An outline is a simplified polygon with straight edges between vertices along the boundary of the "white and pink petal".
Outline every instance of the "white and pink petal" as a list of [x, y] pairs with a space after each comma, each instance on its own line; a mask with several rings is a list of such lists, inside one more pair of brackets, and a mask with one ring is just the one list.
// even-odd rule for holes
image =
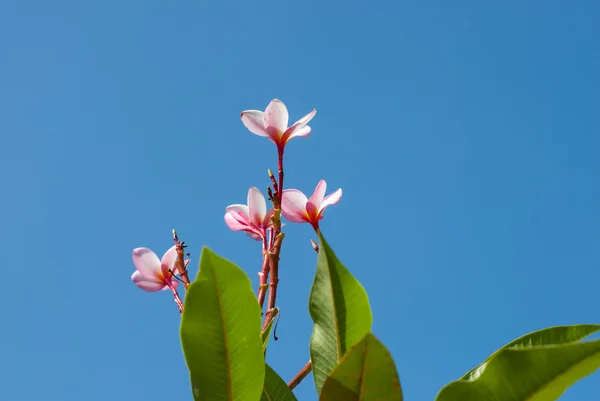
[[248, 129], [248, 130], [256, 135], [263, 136], [268, 136], [268, 134], [265, 125], [265, 113], [261, 111], [255, 110], [248, 110], [241, 113], [241, 119], [243, 123]]
[[151, 249], [143, 247], [133, 249], [132, 257], [134, 265], [141, 275], [149, 279], [152, 279], [158, 277], [162, 274], [161, 269], [161, 262], [156, 255]]
[[148, 278], [142, 275], [139, 271], [135, 271], [131, 278], [135, 285], [144, 290], [148, 292], [154, 292], [162, 290], [165, 286], [165, 283], [157, 278]]
[[269, 104], [265, 110], [264, 117], [264, 126], [274, 128], [281, 133], [285, 132], [288, 127], [289, 117], [287, 108], [283, 102], [277, 99], [273, 99]]
[[177, 258], [177, 250], [175, 244], [164, 254], [161, 260], [161, 267], [164, 277], [166, 278], [170, 277], [169, 269], [175, 272], [174, 265], [175, 261]]
[[309, 205], [310, 204], [318, 210], [319, 209], [320, 209], [321, 204], [323, 201], [327, 186], [326, 181], [322, 180], [320, 180], [316, 187], [314, 192], [308, 200]]
[[320, 206], [320, 212], [321, 212], [326, 208], [329, 206], [336, 204], [341, 200], [342, 196], [342, 189], [340, 188], [331, 194], [327, 196], [323, 199], [323, 201]]
[[311, 127], [309, 126], [304, 126], [302, 127], [291, 127], [284, 135], [284, 139], [286, 143], [290, 140], [295, 137], [301, 137], [305, 138], [310, 136], [311, 132]]
[[314, 117], [316, 113], [316, 109], [313, 109], [312, 111], [297, 121], [295, 122], [293, 126], [303, 127], [307, 125], [312, 119]]
[[289, 221], [297, 223], [308, 221], [309, 217], [307, 213], [306, 207], [308, 199], [306, 197], [302, 192], [296, 189], [283, 190], [283, 197], [281, 207], [283, 216]]
[[244, 215], [238, 212], [234, 211], [230, 211], [225, 214], [224, 219], [229, 228], [234, 231], [239, 231], [246, 230], [251, 223], [248, 218]]
[[248, 203], [249, 217], [252, 222], [258, 226], [262, 226], [265, 215], [267, 211], [266, 201], [259, 189], [255, 187], [251, 187], [249, 190], [247, 199]]

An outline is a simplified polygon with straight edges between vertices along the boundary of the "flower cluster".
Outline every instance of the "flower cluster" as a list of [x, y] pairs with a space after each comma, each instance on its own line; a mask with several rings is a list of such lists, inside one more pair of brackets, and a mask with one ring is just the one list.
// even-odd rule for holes
[[[316, 113], [315, 109], [294, 123], [291, 127], [287, 126], [289, 119], [288, 111], [284, 103], [274, 98], [263, 112], [256, 110], [249, 110], [242, 112], [241, 117], [243, 124], [254, 134], [267, 137], [276, 144], [280, 159], [289, 140], [295, 137], [308, 137], [311, 132], [311, 127], [307, 125], [312, 119]], [[280, 179], [279, 186], [281, 193], [280, 205], [281, 213], [288, 221], [296, 223], [309, 223], [317, 232], [319, 228], [319, 222], [323, 217], [323, 212], [328, 206], [338, 203], [342, 196], [341, 188], [329, 195], [325, 196], [327, 184], [324, 180], [320, 180], [311, 197], [307, 198], [303, 192], [297, 189], [289, 189], [283, 190]], [[230, 228], [235, 231], [244, 231], [255, 240], [264, 240], [268, 229], [273, 228], [274, 208], [267, 211], [265, 199], [259, 190], [253, 187], [248, 194], [248, 205], [232, 205], [226, 208], [225, 221]]]
[[[272, 188], [268, 187], [268, 196], [273, 206], [268, 209], [266, 199], [259, 189], [255, 187], [250, 188], [247, 195], [247, 204], [232, 204], [226, 208], [224, 218], [226, 224], [231, 230], [244, 232], [253, 239], [263, 243], [263, 271], [259, 273], [261, 284], [258, 297], [261, 308], [265, 297], [267, 276], [271, 275], [270, 309], [274, 308], [277, 280], [277, 267], [281, 242], [283, 238], [281, 216], [293, 223], [309, 223], [317, 233], [325, 208], [340, 202], [343, 190], [339, 189], [325, 197], [327, 183], [321, 179], [309, 199], [300, 189], [283, 189], [283, 158], [285, 146], [292, 138], [299, 137], [307, 138], [311, 133], [311, 128], [308, 124], [317, 113], [314, 109], [289, 127], [289, 112], [282, 101], [275, 99], [269, 103], [264, 112], [256, 110], [247, 110], [241, 113], [242, 123], [254, 134], [269, 138], [276, 146], [278, 154], [278, 180], [270, 173]], [[180, 311], [184, 308], [176, 289], [180, 280], [187, 286], [188, 282], [186, 267], [189, 260], [183, 261], [183, 243], [178, 240], [174, 231], [175, 245], [168, 250], [160, 261], [154, 252], [147, 248], [137, 248], [133, 250], [133, 260], [136, 270], [131, 277], [134, 284], [145, 291], [152, 292], [171, 289]]]

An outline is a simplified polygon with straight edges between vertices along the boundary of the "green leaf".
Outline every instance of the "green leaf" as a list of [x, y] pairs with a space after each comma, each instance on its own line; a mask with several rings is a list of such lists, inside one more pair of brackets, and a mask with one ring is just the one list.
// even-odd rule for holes
[[577, 341], [599, 330], [600, 325], [578, 325], [553, 327], [528, 334], [508, 344], [493, 354], [483, 363], [459, 380], [449, 384], [441, 390], [435, 401], [474, 400], [513, 401], [552, 401], [557, 399], [574, 383], [592, 373], [600, 367], [600, 340], [577, 343]]
[[260, 399], [265, 372], [265, 366], [261, 340], [261, 311], [251, 287], [251, 282], [245, 273], [234, 264], [217, 255], [208, 248], [203, 248], [200, 264], [200, 270], [194, 282], [189, 287], [186, 295], [180, 333], [184, 355], [190, 372], [194, 399], [198, 401], [221, 401], [255, 401]]
[[267, 364], [265, 364], [265, 375], [263, 391], [260, 401], [297, 401], [297, 400], [291, 389], [289, 389], [287, 385], [281, 377]]
[[271, 313], [272, 313], [272, 318], [270, 319], [268, 324], [264, 331], [261, 332], [261, 336], [263, 348], [263, 351], [267, 351], [266, 350], [268, 343], [275, 318], [278, 314], [279, 312], [279, 308], [274, 308]]
[[369, 333], [357, 344], [351, 348], [340, 363], [327, 378], [321, 392], [319, 401], [401, 401], [403, 397], [399, 379], [394, 362], [388, 350], [373, 334]]
[[356, 344], [370, 331], [372, 323], [372, 315], [367, 295], [363, 287], [339, 261], [321, 234], [319, 233], [320, 246], [315, 277], [312, 288], [309, 301], [309, 311], [314, 323], [313, 331], [310, 342], [310, 352], [313, 365], [313, 376], [319, 393], [327, 377], [339, 362], [350, 347]]
[[480, 367], [497, 353], [505, 349], [531, 348], [536, 346], [555, 345], [575, 343], [588, 336], [596, 332], [600, 331], [600, 325], [586, 324], [580, 324], [582, 325], [561, 326], [550, 327], [527, 334], [512, 341], [499, 349], [480, 365], [474, 368], [462, 377], [461, 380], [466, 379], [477, 372]]

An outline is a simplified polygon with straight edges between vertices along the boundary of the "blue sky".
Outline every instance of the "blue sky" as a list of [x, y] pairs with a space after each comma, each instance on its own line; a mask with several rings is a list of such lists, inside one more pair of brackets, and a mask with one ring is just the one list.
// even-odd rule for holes
[[[246, 130], [238, 116], [243, 109], [263, 109], [273, 97], [285, 101], [293, 121], [316, 107], [312, 137], [290, 141], [286, 154], [286, 186], [310, 192], [322, 177], [332, 190], [343, 187], [343, 201], [327, 210], [321, 227], [328, 241], [369, 293], [375, 321], [373, 330], [395, 356], [406, 400], [432, 400], [442, 386], [466, 372], [501, 345], [525, 333], [551, 325], [600, 322], [598, 287], [600, 276], [600, 113], [599, 3], [594, 1], [388, 1], [216, 2], [194, 1], [4, 1], [0, 3], [0, 129], [3, 151], [0, 166], [4, 191], [0, 203], [5, 282], [0, 298], [4, 323], [0, 335], [0, 398], [7, 401], [190, 400], [191, 394], [178, 338], [179, 315], [169, 293], [146, 294], [131, 283], [133, 247], [148, 246], [161, 254], [171, 245], [170, 230], [174, 227], [189, 245], [195, 267], [204, 244], [242, 266], [256, 284], [260, 260], [259, 244], [225, 226], [222, 215], [227, 204], [244, 203], [249, 186], [267, 187], [266, 168], [276, 168], [274, 145]], [[311, 323], [306, 306], [315, 263], [310, 226], [289, 224], [282, 256], [278, 341], [271, 344], [267, 359], [287, 381], [307, 362]], [[571, 388], [563, 400], [594, 401], [600, 389], [599, 372]], [[316, 400], [312, 377], [297, 388], [300, 400]]]

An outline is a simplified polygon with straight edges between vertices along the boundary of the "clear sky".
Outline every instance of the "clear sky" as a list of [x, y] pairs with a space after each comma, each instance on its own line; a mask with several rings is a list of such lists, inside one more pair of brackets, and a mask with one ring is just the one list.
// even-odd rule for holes
[[[316, 107], [312, 137], [290, 141], [286, 156], [286, 186], [310, 192], [322, 177], [332, 190], [343, 188], [343, 201], [327, 210], [321, 227], [334, 250], [368, 290], [374, 315], [374, 332], [395, 356], [406, 400], [432, 400], [442, 386], [457, 378], [511, 339], [550, 325], [600, 322], [600, 133], [600, 3], [594, 0], [472, 1], [176, 1], [5, 1], [0, 2], [0, 134], [2, 139], [0, 221], [5, 284], [0, 296], [3, 325], [0, 331], [0, 400], [13, 401], [191, 400], [191, 392], [178, 338], [179, 316], [170, 293], [144, 293], [131, 282], [133, 247], [147, 246], [161, 254], [170, 247], [173, 227], [190, 246], [195, 277], [200, 249], [205, 245], [240, 265], [257, 284], [261, 246], [243, 234], [229, 231], [222, 218], [228, 204], [244, 203], [249, 186], [267, 187], [266, 169], [276, 167], [275, 146], [245, 129], [238, 116], [245, 109], [263, 109], [273, 97], [286, 102], [292, 122]], [[287, 381], [307, 362], [311, 322], [306, 306], [317, 258], [308, 241], [314, 237], [309, 226], [289, 224], [282, 254], [279, 339], [269, 347], [268, 360]], [[599, 371], [569, 390], [563, 400], [598, 401]], [[312, 376], [297, 389], [301, 400], [316, 400]]]

